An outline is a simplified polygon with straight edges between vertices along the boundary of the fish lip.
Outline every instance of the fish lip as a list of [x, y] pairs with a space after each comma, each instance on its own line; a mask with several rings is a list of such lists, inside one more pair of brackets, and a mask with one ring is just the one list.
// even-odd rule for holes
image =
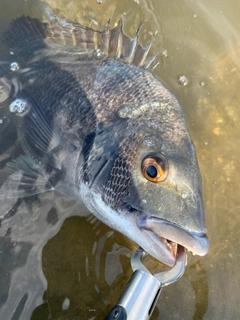
[[[172, 266], [176, 262], [176, 258], [177, 244], [181, 245], [193, 253], [202, 256], [206, 254], [208, 250], [209, 246], [209, 241], [207, 237], [205, 232], [196, 232], [185, 229], [178, 225], [166, 220], [152, 216], [147, 215], [139, 211], [137, 218], [137, 223], [138, 227], [143, 233], [147, 239], [149, 241], [155, 245], [155, 252], [154, 256], [159, 255], [159, 260], [166, 264]], [[171, 250], [168, 245], [169, 241], [174, 242], [174, 250]]]
[[153, 256], [158, 260], [167, 265], [172, 266], [174, 265], [176, 261], [177, 245], [175, 246], [175, 250], [171, 250], [167, 244], [166, 243], [167, 239], [162, 238], [164, 237], [159, 237], [156, 233], [152, 231], [147, 229], [141, 228], [141, 231], [145, 238], [145, 244], [147, 245], [148, 241], [151, 245], [150, 250], [147, 246], [144, 250]]

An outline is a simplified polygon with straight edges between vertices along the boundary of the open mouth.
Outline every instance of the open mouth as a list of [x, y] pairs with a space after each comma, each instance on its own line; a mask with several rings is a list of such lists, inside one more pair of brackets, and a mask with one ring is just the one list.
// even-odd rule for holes
[[177, 254], [178, 244], [175, 242], [169, 240], [160, 236], [161, 241], [163, 241], [168, 249], [171, 253], [174, 258], [176, 258]]
[[151, 217], [141, 214], [138, 215], [137, 222], [138, 226], [142, 232], [144, 236], [145, 240], [145, 246], [144, 250], [162, 262], [170, 266], [174, 265], [176, 259], [178, 244], [184, 247], [195, 254], [202, 256], [206, 254], [208, 250], [209, 246], [209, 241], [205, 233], [197, 233], [184, 229], [180, 226], [174, 224], [168, 221], [164, 220], [151, 216]]

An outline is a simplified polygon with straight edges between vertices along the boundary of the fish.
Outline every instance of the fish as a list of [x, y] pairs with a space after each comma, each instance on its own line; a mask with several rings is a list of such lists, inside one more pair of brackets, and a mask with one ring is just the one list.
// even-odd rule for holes
[[177, 248], [179, 244], [193, 253], [202, 256], [206, 254], [209, 248], [202, 196], [202, 182], [195, 148], [188, 130], [182, 107], [177, 99], [152, 71], [158, 62], [161, 51], [153, 56], [150, 52], [154, 39], [144, 47], [138, 42], [140, 27], [132, 39], [123, 32], [123, 21], [122, 17], [112, 29], [110, 23], [100, 31], [58, 17], [49, 5], [41, 3], [42, 19], [22, 16], [10, 22], [0, 38], [0, 114], [5, 114], [4, 121], [1, 125], [0, 186], [0, 196], [6, 198], [18, 198], [55, 190], [85, 205], [99, 220], [123, 234], [143, 248], [149, 254], [166, 265], [172, 266], [176, 262]]

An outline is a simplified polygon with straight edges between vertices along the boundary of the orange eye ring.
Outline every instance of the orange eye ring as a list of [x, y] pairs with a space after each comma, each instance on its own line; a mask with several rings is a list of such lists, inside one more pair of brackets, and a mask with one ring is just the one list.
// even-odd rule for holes
[[158, 156], [149, 156], [144, 159], [142, 163], [142, 172], [145, 178], [150, 181], [155, 183], [162, 182], [166, 179], [168, 173], [167, 166], [167, 162], [165, 158]]

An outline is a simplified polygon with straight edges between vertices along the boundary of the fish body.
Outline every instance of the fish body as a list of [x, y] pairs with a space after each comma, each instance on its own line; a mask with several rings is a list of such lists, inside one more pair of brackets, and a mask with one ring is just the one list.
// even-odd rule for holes
[[6, 113], [15, 133], [17, 149], [9, 151], [7, 144], [2, 152], [2, 159], [0, 174], [0, 195], [7, 197], [22, 197], [54, 189], [84, 204], [103, 222], [124, 234], [157, 259], [169, 265], [173, 265], [176, 258], [176, 245], [180, 244], [197, 254], [204, 255], [208, 249], [201, 191], [201, 179], [194, 147], [186, 125], [182, 108], [175, 97], [150, 70], [157, 63], [158, 55], [149, 56], [151, 41], [144, 49], [137, 43], [138, 33], [131, 40], [123, 33], [121, 19], [116, 27], [111, 30], [95, 31], [59, 18], [47, 5], [42, 5], [45, 18], [44, 22], [28, 17], [22, 17], [13, 21], [1, 37], [1, 45], [5, 50], [0, 62], [0, 85], [4, 94], [1, 103], [1, 110]]

